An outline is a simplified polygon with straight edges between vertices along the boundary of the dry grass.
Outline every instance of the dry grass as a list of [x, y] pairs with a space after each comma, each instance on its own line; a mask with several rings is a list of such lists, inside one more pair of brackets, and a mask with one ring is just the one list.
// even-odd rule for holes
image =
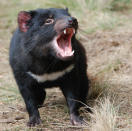
[[95, 106], [93, 110], [93, 114], [90, 114], [91, 118], [90, 125], [91, 125], [90, 130], [93, 131], [114, 131], [116, 126], [116, 122], [118, 114], [117, 115], [115, 110], [112, 101], [111, 103], [109, 98], [105, 98], [105, 99], [99, 101], [99, 106]]
[[[55, 0], [51, 1], [41, 0], [36, 1], [34, 0], [28, 0], [17, 1], [19, 0], [9, 1], [5, 0], [0, 2], [0, 70], [0, 130], [21, 130], [30, 131], [39, 129], [42, 130], [66, 130], [73, 131], [71, 130], [108, 131], [132, 131], [132, 60], [132, 24], [131, 20], [132, 16], [130, 10], [131, 12], [132, 2], [129, 0], [97, 0], [99, 1], [91, 0], [72, 0], [61, 0], [63, 1]], [[71, 13], [78, 18], [80, 25], [78, 34], [78, 38], [84, 45], [87, 51], [88, 63], [88, 73], [91, 80], [91, 88], [89, 94], [88, 102], [91, 107], [93, 111], [93, 114], [90, 114], [83, 109], [81, 109], [82, 114], [88, 123], [89, 124], [82, 127], [76, 127], [71, 125], [69, 121], [69, 116], [67, 107], [64, 99], [61, 92], [57, 88], [49, 90], [47, 90], [48, 94], [43, 108], [40, 109], [41, 116], [43, 121], [43, 125], [30, 129], [25, 126], [28, 116], [25, 110], [25, 106], [23, 101], [20, 95], [12, 75], [8, 62], [8, 51], [10, 39], [14, 30], [16, 26], [16, 19], [17, 13], [21, 10], [27, 10], [42, 7], [68, 7]]]

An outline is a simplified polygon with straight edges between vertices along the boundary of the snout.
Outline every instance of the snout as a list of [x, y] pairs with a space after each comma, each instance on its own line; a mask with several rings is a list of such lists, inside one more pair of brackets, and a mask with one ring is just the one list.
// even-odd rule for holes
[[64, 16], [66, 17], [59, 18], [56, 22], [54, 26], [54, 28], [57, 33], [61, 33], [64, 29], [69, 28], [74, 28], [76, 31], [78, 27], [78, 23], [76, 18], [69, 16]]

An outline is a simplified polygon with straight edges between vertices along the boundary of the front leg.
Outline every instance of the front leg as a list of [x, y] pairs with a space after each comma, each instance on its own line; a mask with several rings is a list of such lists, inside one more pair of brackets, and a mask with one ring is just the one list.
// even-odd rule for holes
[[72, 124], [75, 125], [80, 125], [84, 124], [83, 118], [81, 116], [80, 118], [79, 109], [82, 105], [83, 107], [83, 103], [86, 104], [86, 99], [88, 91], [89, 86], [88, 85], [88, 79], [86, 75], [81, 78], [78, 77], [80, 76], [76, 76], [72, 74], [72, 76], [69, 75], [65, 80], [65, 82], [61, 85], [61, 89], [66, 99], [68, 107], [69, 107], [70, 119]]
[[[36, 124], [40, 124], [41, 122], [40, 115], [38, 109], [38, 104], [39, 106], [38, 99], [39, 97], [36, 96], [42, 95], [40, 93], [38, 94], [35, 93], [40, 92], [39, 89], [38, 84], [26, 74], [19, 74], [21, 73], [17, 74], [19, 75], [15, 74], [16, 81], [19, 88], [19, 90], [24, 100], [26, 107], [27, 110], [29, 115], [29, 122], [26, 124], [29, 126], [35, 126]], [[43, 96], [43, 100], [45, 97], [45, 93], [44, 93], [41, 91], [42, 94], [44, 94]], [[34, 90], [37, 88], [38, 91]]]
[[35, 102], [34, 97], [32, 92], [28, 89], [30, 87], [18, 87], [20, 88], [20, 92], [24, 100], [26, 107], [27, 110], [29, 115], [29, 120], [27, 124], [29, 126], [35, 126], [37, 124], [41, 124], [40, 114], [39, 113], [37, 104]]

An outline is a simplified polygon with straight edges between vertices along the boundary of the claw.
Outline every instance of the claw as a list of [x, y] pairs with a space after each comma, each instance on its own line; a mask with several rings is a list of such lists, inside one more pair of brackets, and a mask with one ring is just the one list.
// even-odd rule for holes
[[30, 118], [30, 119], [28, 123], [27, 122], [27, 126], [32, 127], [37, 125], [42, 124], [42, 121], [39, 117], [33, 116], [31, 117]]
[[83, 117], [74, 115], [75, 114], [71, 114], [71, 122], [73, 125], [80, 126], [87, 124], [86, 123], [83, 119]]

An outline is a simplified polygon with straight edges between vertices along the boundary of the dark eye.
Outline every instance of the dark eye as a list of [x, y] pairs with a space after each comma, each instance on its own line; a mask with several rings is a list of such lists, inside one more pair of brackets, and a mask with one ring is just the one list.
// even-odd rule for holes
[[46, 25], [51, 24], [54, 22], [54, 19], [50, 18], [48, 18], [45, 22]]

